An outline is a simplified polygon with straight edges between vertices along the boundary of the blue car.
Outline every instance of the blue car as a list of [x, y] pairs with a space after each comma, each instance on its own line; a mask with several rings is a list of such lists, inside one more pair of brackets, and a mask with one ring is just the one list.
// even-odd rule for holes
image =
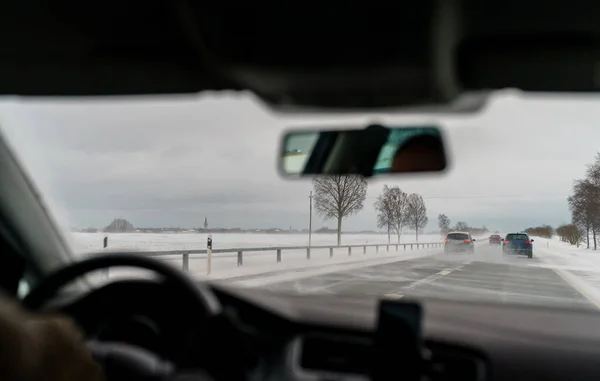
[[533, 244], [534, 240], [529, 237], [527, 233], [510, 233], [512, 234], [507, 234], [505, 239], [503, 242], [503, 254], [518, 254], [527, 255], [528, 258], [532, 258], [533, 254]]

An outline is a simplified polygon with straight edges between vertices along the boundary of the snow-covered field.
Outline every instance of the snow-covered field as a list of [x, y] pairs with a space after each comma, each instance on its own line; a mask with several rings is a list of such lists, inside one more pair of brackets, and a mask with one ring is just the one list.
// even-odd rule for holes
[[[397, 252], [393, 239], [389, 251], [383, 245], [378, 251], [371, 247], [364, 254], [362, 248], [354, 248], [350, 256], [345, 248], [334, 249], [332, 258], [328, 249], [313, 249], [309, 260], [306, 256], [306, 250], [283, 250], [280, 264], [276, 260], [276, 250], [243, 253], [243, 266], [237, 266], [237, 253], [213, 253], [211, 274], [207, 274], [207, 254], [189, 255], [189, 273], [196, 278], [222, 280], [245, 286], [258, 286], [366, 267], [379, 264], [403, 261], [430, 256], [434, 262], [441, 251], [440, 247], [410, 250], [410, 246], [405, 250], [401, 245]], [[572, 246], [557, 239], [546, 239], [535, 236], [534, 262], [510, 263], [514, 266], [535, 266], [551, 269], [573, 287], [573, 292], [584, 296], [600, 308], [600, 250], [596, 251]], [[75, 233], [71, 238], [78, 253], [83, 256], [93, 252], [101, 252], [103, 238], [108, 235], [108, 249], [133, 251], [200, 250], [206, 248], [207, 234], [180, 233], [166, 234], [133, 234]], [[308, 236], [297, 234], [213, 234], [213, 249], [261, 247], [305, 246], [308, 242]], [[342, 244], [355, 245], [387, 244], [387, 235], [370, 235], [348, 234], [343, 236]], [[312, 245], [335, 245], [336, 238], [335, 234], [313, 234]], [[133, 275], [147, 277], [147, 273], [129, 269], [110, 269], [110, 279]], [[180, 254], [156, 257], [178, 268], [182, 268], [183, 258]], [[442, 242], [442, 237], [435, 235], [422, 235], [419, 242]], [[401, 243], [414, 243], [414, 234], [404, 234]], [[487, 237], [478, 237], [477, 245], [487, 245]], [[483, 258], [493, 262], [505, 260], [500, 257]], [[98, 280], [106, 279], [106, 274], [98, 274]]]
[[[111, 249], [145, 251], [154, 251], [206, 249], [207, 234], [199, 233], [169, 233], [163, 234], [141, 233], [72, 233], [72, 242], [75, 251], [79, 253], [92, 252], [102, 250], [103, 238], [108, 236], [108, 246]], [[302, 234], [280, 234], [224, 233], [218, 234], [212, 233], [213, 249], [288, 246], [308, 246], [308, 235]], [[381, 234], [347, 234], [342, 236], [342, 245], [367, 244], [387, 244], [387, 235]], [[312, 233], [312, 245], [336, 245], [336, 234], [316, 234]], [[439, 235], [419, 235], [419, 242], [440, 242], [441, 238]], [[401, 236], [401, 243], [410, 243], [415, 242], [415, 233], [406, 233]], [[392, 235], [391, 240], [392, 245], [397, 242], [397, 238]]]
[[[339, 266], [362, 266], [432, 254], [437, 249], [414, 249], [399, 247], [396, 253], [396, 246], [390, 246], [388, 253], [383, 246], [378, 251], [374, 248], [367, 248], [366, 253], [356, 247], [349, 256], [347, 248], [334, 249], [332, 258], [328, 249], [311, 249], [311, 259], [306, 258], [306, 250], [282, 250], [280, 263], [276, 263], [276, 250], [243, 253], [243, 266], [237, 266], [237, 253], [215, 253], [212, 258], [210, 276], [207, 272], [207, 254], [196, 254], [189, 257], [189, 273], [197, 278], [226, 279], [245, 275], [262, 274], [269, 275], [287, 270], [312, 268], [321, 270], [325, 267], [333, 269], [343, 269]], [[75, 251], [81, 255], [102, 251], [104, 236], [108, 237], [108, 251], [124, 250], [135, 251], [199, 250], [206, 249], [207, 234], [187, 233], [158, 234], [144, 233], [73, 233], [71, 238]], [[299, 234], [231, 234], [212, 234], [213, 249], [264, 247], [304, 246], [308, 244], [308, 236]], [[387, 235], [347, 234], [342, 237], [342, 244], [354, 245], [387, 244]], [[312, 234], [312, 246], [336, 244], [336, 234]], [[179, 268], [183, 267], [183, 258], [180, 254], [156, 257]], [[420, 235], [419, 242], [442, 242], [441, 237], [437, 235]], [[110, 270], [111, 278], [122, 275], [132, 276], [131, 270]], [[414, 235], [408, 234], [401, 237], [401, 243], [411, 243], [416, 241]], [[393, 239], [390, 243], [394, 244], [398, 241]]]

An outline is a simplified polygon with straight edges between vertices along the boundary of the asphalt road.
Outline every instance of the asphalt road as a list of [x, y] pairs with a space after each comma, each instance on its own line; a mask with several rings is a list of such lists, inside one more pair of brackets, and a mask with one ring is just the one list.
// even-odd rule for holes
[[491, 246], [486, 242], [477, 245], [475, 254], [462, 253], [448, 254], [440, 253], [430, 256], [347, 271], [335, 272], [303, 279], [272, 284], [263, 287], [274, 291], [296, 293], [365, 294], [384, 296], [391, 298], [422, 297], [432, 297], [450, 299], [491, 301], [532, 305], [546, 305], [570, 308], [598, 309], [595, 305], [583, 296], [556, 272], [550, 268], [543, 267], [543, 262], [536, 256], [534, 248], [534, 258], [530, 259], [523, 256], [503, 256], [500, 246]]

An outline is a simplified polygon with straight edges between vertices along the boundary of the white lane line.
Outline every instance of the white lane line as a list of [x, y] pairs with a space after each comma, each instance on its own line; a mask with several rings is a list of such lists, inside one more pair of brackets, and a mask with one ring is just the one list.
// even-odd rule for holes
[[[332, 288], [349, 282], [356, 281], [355, 277], [354, 278], [346, 279], [339, 281], [318, 286], [301, 286], [301, 293], [322, 293], [324, 292], [333, 293]], [[296, 290], [298, 285], [302, 284], [299, 282], [295, 282]]]
[[387, 299], [395, 299], [395, 300], [403, 298], [404, 295], [399, 293], [387, 293], [389, 294], [384, 294], [383, 297]]
[[422, 279], [416, 281], [408, 285], [405, 289], [412, 289], [422, 285], [432, 283], [444, 276], [448, 275], [454, 271], [461, 271], [463, 267], [469, 263], [465, 263], [461, 265], [454, 268], [447, 268], [434, 274]]
[[[438, 279], [451, 273], [454, 271], [462, 271], [462, 269], [465, 264], [464, 264], [454, 268], [447, 268], [434, 274], [422, 279], [413, 282], [403, 289], [412, 289], [420, 285], [431, 283]], [[383, 295], [383, 298], [392, 299], [401, 299], [405, 294], [398, 292], [393, 292], [389, 293]]]

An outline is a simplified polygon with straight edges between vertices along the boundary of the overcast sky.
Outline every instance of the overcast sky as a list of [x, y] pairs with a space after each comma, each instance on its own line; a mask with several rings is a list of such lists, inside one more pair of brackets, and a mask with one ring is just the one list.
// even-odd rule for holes
[[[356, 128], [372, 121], [400, 124], [437, 122], [442, 126], [451, 160], [449, 169], [445, 174], [384, 177], [370, 181], [364, 210], [344, 222], [344, 230], [377, 229], [372, 205], [384, 184], [399, 185], [406, 193], [419, 192], [425, 199], [430, 223], [426, 230], [437, 229], [437, 215], [444, 212], [452, 220], [507, 231], [545, 223], [555, 225], [570, 220], [566, 200], [574, 178], [581, 176], [600, 148], [600, 98], [583, 98], [567, 101], [563, 98], [524, 98], [517, 95], [498, 96], [481, 114], [471, 117], [440, 118], [386, 114], [315, 117], [278, 117], [248, 94], [226, 94], [188, 97], [121, 98], [112, 100], [56, 101], [5, 99], [0, 105], [1, 129], [44, 194], [60, 223], [72, 227], [104, 227], [117, 217], [125, 218], [138, 227], [200, 227], [207, 215], [211, 227], [274, 227], [302, 229], [308, 226], [308, 195], [312, 187], [310, 180], [283, 180], [276, 171], [276, 158], [282, 132], [288, 127], [330, 125]], [[313, 227], [335, 227], [334, 221], [322, 221], [315, 217]]]

